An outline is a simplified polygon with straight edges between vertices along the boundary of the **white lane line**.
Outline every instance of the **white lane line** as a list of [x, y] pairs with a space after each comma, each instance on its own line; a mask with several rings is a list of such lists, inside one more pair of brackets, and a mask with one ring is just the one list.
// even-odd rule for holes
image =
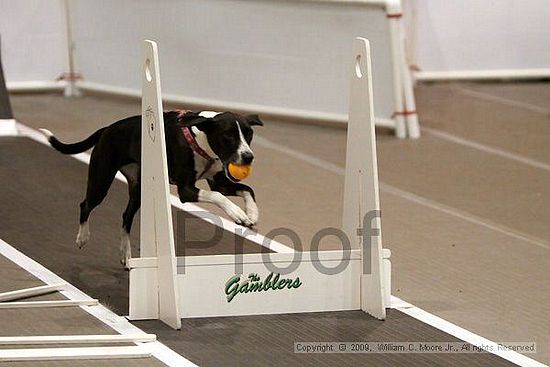
[[516, 154], [497, 148], [489, 146], [469, 140], [457, 136], [437, 129], [422, 126], [420, 130], [441, 139], [457, 144], [465, 146], [504, 158], [512, 160], [537, 168], [550, 171], [550, 165], [521, 155]]
[[[187, 203], [183, 204], [177, 196], [171, 194], [170, 199], [171, 205], [183, 211], [190, 213], [195, 216], [202, 219], [231, 233], [239, 233], [246, 234], [246, 239], [259, 245], [267, 248], [275, 252], [286, 253], [295, 252], [292, 248], [277, 241], [266, 237], [256, 231], [237, 224], [230, 220], [212, 213], [205, 209], [204, 209], [193, 203]], [[217, 217], [214, 219], [211, 217]]]
[[263, 147], [269, 149], [282, 153], [317, 167], [338, 175], [345, 175], [345, 169], [340, 166], [326, 161], [293, 149], [289, 147], [270, 141], [260, 136], [256, 135], [255, 134], [253, 143]]
[[[22, 253], [0, 238], [0, 254], [13, 262], [46, 284], [68, 283], [61, 293], [70, 300], [84, 300], [82, 299], [94, 300], [92, 298], [45, 267]], [[123, 335], [136, 335], [145, 337], [149, 335], [132, 324], [125, 318], [116, 314], [101, 304], [91, 306], [82, 306], [81, 308], [119, 333]], [[170, 367], [192, 367], [196, 365], [158, 341], [147, 343], [148, 351], [156, 358]], [[137, 343], [139, 346], [144, 344]]]
[[406, 191], [404, 191], [389, 185], [381, 183], [380, 188], [384, 191], [391, 194], [430, 208], [436, 210], [443, 212], [474, 224], [479, 225], [500, 233], [529, 243], [546, 249], [550, 249], [550, 244], [542, 239], [523, 233], [474, 215], [460, 210], [417, 195]]
[[[550, 249], [550, 244], [545, 241], [490, 221], [471, 214], [445, 205], [409, 192], [405, 191], [384, 183], [380, 181], [380, 189], [385, 192], [419, 204], [445, 213], [484, 227], [500, 233], [526, 242], [546, 249]], [[254, 140], [257, 145], [282, 153], [332, 173], [343, 176], [345, 172], [344, 168], [313, 156], [300, 152], [288, 147], [270, 141], [259, 136], [255, 136]]]
[[485, 349], [491, 347], [493, 351], [491, 353], [520, 366], [529, 367], [543, 367], [547, 365], [514, 351], [500, 349], [497, 343], [478, 335], [463, 328], [415, 306], [404, 301], [392, 295], [391, 304], [391, 308], [398, 310], [422, 322], [478, 347]]
[[489, 101], [505, 105], [522, 109], [550, 116], [550, 109], [539, 106], [525, 102], [518, 101], [509, 99], [502, 97], [497, 96], [483, 92], [477, 91], [462, 87], [456, 88], [456, 90], [462, 94], [476, 98], [480, 98]]

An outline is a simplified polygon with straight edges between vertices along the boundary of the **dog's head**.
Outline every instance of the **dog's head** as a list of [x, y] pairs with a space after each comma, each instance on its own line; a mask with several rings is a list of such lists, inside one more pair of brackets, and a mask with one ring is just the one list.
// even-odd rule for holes
[[253, 126], [264, 126], [258, 115], [249, 115], [245, 116], [230, 112], [224, 112], [215, 115], [202, 124], [201, 128], [206, 134], [208, 143], [213, 151], [219, 158], [222, 162], [226, 176], [233, 181], [237, 181], [228, 174], [228, 167], [229, 163], [240, 165], [250, 165], [254, 159], [254, 154], [250, 146], [253, 138]]

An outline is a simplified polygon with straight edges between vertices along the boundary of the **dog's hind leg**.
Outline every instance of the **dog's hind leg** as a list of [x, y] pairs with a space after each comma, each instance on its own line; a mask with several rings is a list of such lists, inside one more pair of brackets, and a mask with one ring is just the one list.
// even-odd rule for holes
[[80, 250], [89, 240], [90, 235], [88, 219], [90, 213], [87, 209], [87, 199], [84, 199], [80, 204], [80, 215], [79, 228], [76, 240], [76, 244]]
[[140, 206], [141, 193], [140, 182], [140, 173], [138, 164], [134, 163], [125, 166], [120, 169], [121, 173], [126, 177], [128, 184], [129, 201], [123, 215], [123, 221], [121, 233], [121, 239], [120, 250], [121, 262], [128, 270], [128, 260], [132, 257], [131, 252], [130, 233], [134, 217]]
[[80, 205], [80, 224], [78, 234], [76, 240], [76, 245], [81, 249], [88, 241], [90, 236], [88, 220], [91, 211], [103, 201], [109, 189], [116, 174], [117, 170], [109, 161], [95, 154], [96, 150], [94, 150], [91, 156], [88, 174], [88, 179], [86, 196]]

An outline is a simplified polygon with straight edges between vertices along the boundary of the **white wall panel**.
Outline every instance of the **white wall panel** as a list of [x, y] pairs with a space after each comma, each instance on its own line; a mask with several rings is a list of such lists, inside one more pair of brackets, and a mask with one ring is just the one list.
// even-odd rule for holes
[[550, 68], [550, 2], [546, 0], [462, 0], [458, 1], [426, 0], [404, 0], [408, 18], [414, 15], [413, 26], [406, 29], [413, 32], [408, 34], [408, 39], [413, 41], [415, 51], [416, 63], [424, 71], [448, 71], [514, 69], [537, 69]]
[[391, 64], [388, 27], [384, 8], [371, 6], [293, 1], [219, 0], [154, 1], [146, 0], [133, 0], [101, 1], [81, 0], [73, 4], [73, 20], [78, 67], [87, 81], [121, 87], [140, 89], [139, 65], [142, 39], [149, 38], [159, 42], [162, 84], [164, 93], [200, 98], [303, 110], [345, 114], [348, 109], [350, 54], [354, 37], [360, 35], [370, 38], [373, 52], [376, 116], [389, 117], [393, 113]]
[[[382, 8], [348, 4], [319, 3], [302, 1], [246, 0], [201, 0], [161, 1], [129, 0], [106, 1], [78, 0], [73, 2], [77, 45], [77, 60], [88, 81], [139, 89], [138, 66], [140, 41], [147, 36], [160, 42], [165, 89], [167, 93], [187, 96], [337, 113], [346, 113], [348, 91], [346, 56], [354, 36], [362, 35], [372, 39], [377, 116], [386, 117], [392, 112], [390, 92], [391, 79], [387, 29]], [[403, 0], [405, 4], [405, 18], [409, 24], [407, 39], [413, 41], [409, 58], [426, 72], [442, 72], [511, 69], [550, 69], [550, 7], [547, 0]], [[0, 0], [0, 31], [5, 75], [8, 82], [51, 81], [66, 69], [66, 49], [61, 5], [59, 0]]]
[[0, 0], [0, 30], [2, 53], [2, 60], [7, 83], [26, 81], [52, 81], [64, 71], [67, 52], [64, 35], [64, 22], [61, 4], [59, 0]]

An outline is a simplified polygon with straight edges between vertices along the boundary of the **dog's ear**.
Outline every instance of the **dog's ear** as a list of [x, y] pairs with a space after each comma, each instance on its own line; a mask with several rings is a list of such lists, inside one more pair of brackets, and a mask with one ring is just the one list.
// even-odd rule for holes
[[252, 114], [254, 115], [250, 115], [246, 116], [248, 123], [252, 126], [264, 126], [264, 124], [263, 122], [257, 114]]

